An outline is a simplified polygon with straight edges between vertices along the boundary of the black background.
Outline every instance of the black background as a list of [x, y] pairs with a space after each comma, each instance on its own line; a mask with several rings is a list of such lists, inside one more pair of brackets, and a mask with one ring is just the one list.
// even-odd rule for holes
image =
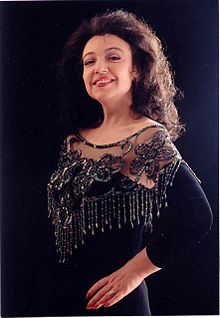
[[51, 230], [47, 217], [46, 183], [56, 164], [62, 132], [57, 130], [56, 122], [58, 103], [58, 85], [55, 78], [54, 65], [66, 38], [79, 24], [81, 20], [105, 9], [123, 8], [145, 18], [154, 29], [166, 48], [166, 54], [173, 67], [177, 86], [184, 92], [185, 98], [177, 103], [182, 122], [186, 123], [187, 133], [177, 141], [177, 145], [184, 158], [191, 166], [201, 180], [214, 214], [214, 222], [212, 230], [203, 242], [185, 259], [147, 279], [149, 289], [152, 315], [218, 314], [218, 131], [218, 2], [214, 0], [153, 0], [139, 1], [105, 1], [11, 2], [0, 4], [1, 19], [1, 104], [2, 140], [1, 144], [2, 154], [2, 245], [2, 316], [33, 316], [37, 314], [37, 308], [33, 306], [32, 298], [34, 282], [40, 274], [32, 271], [33, 266], [49, 252], [44, 247], [47, 240], [54, 244]]

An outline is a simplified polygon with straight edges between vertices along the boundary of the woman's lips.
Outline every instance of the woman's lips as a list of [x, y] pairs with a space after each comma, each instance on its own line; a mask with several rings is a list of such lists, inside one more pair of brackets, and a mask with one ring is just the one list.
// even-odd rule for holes
[[101, 78], [97, 80], [94, 82], [94, 85], [97, 87], [103, 87], [108, 85], [112, 83], [114, 80], [110, 78]]

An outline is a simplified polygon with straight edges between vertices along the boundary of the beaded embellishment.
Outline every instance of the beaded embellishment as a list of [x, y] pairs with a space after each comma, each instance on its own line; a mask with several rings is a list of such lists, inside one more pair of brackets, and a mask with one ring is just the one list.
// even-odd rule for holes
[[[154, 213], [159, 218], [161, 207], [167, 205], [166, 198], [167, 186], [171, 186], [176, 173], [182, 161], [181, 157], [177, 150], [169, 138], [168, 132], [163, 128], [156, 132], [150, 142], [137, 144], [134, 149], [135, 158], [130, 163], [129, 171], [134, 180], [129, 177], [123, 175], [121, 172], [125, 164], [125, 157], [132, 147], [131, 137], [141, 133], [143, 130], [120, 142], [103, 146], [105, 148], [116, 146], [121, 146], [121, 155], [117, 156], [107, 153], [100, 156], [97, 160], [83, 157], [80, 149], [69, 150], [68, 143], [81, 142], [86, 142], [79, 136], [73, 137], [69, 142], [65, 141], [62, 147], [57, 169], [53, 174], [48, 184], [48, 204], [49, 216], [54, 227], [57, 249], [60, 256], [60, 262], [65, 262], [66, 256], [73, 254], [73, 249], [77, 249], [82, 244], [84, 244], [86, 236], [93, 235], [99, 231], [103, 232], [113, 229], [120, 228], [126, 224], [132, 227], [136, 226], [142, 222], [147, 230], [152, 231], [152, 222]], [[95, 183], [105, 183], [108, 189], [100, 194], [92, 195], [91, 190]], [[154, 187], [150, 189], [138, 182], [143, 174], [154, 181]], [[159, 168], [159, 162], [168, 160], [171, 162], [162, 169]], [[92, 143], [87, 146], [94, 146]]]

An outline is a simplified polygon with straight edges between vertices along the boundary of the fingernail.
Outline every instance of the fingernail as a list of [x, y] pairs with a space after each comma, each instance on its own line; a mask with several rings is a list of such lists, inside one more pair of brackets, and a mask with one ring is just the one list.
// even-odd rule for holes
[[93, 307], [92, 306], [88, 306], [87, 304], [86, 309], [93, 309]]

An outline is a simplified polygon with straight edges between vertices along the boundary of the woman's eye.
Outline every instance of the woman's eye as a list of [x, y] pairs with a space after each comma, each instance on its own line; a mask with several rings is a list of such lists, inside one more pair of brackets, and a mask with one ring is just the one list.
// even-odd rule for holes
[[109, 60], [116, 61], [117, 61], [121, 59], [120, 57], [115, 55], [111, 55], [110, 57], [109, 55]]
[[88, 66], [94, 63], [94, 60], [86, 60], [88, 61], [84, 61], [84, 65], [87, 66]]

